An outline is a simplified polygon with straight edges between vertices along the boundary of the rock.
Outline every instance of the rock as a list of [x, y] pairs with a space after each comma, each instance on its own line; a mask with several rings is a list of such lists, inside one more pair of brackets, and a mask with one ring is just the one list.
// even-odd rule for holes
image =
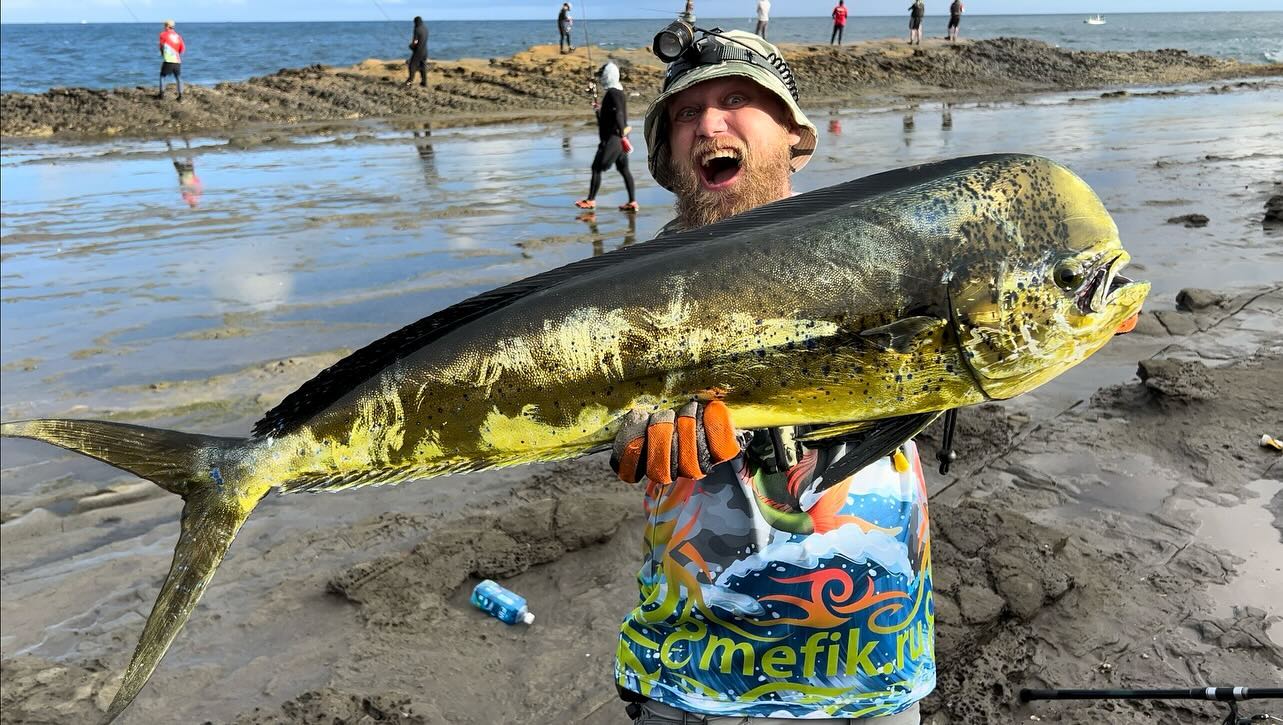
[[956, 569], [949, 567], [943, 567], [932, 571], [932, 585], [933, 591], [938, 595], [942, 593], [951, 593], [959, 587], [961, 579]]
[[1174, 217], [1168, 219], [1166, 223], [1173, 224], [1182, 224], [1187, 228], [1198, 228], [1205, 227], [1210, 221], [1208, 217], [1202, 214], [1194, 213], [1192, 214], [1187, 214]]
[[1265, 212], [1262, 224], [1275, 225], [1283, 224], [1283, 195], [1274, 195], [1265, 203]]
[[93, 722], [100, 721], [105, 705], [98, 696], [107, 687], [106, 683], [116, 679], [113, 674], [96, 663], [89, 663], [88, 668], [73, 664], [65, 665], [28, 655], [5, 659], [0, 671], [0, 709], [3, 713], [5, 723], [32, 725], [75, 722]]
[[1192, 334], [1199, 331], [1197, 320], [1193, 314], [1186, 312], [1167, 310], [1161, 310], [1154, 313], [1154, 317], [1166, 329], [1169, 334], [1176, 336], [1183, 336]]
[[961, 588], [958, 599], [962, 617], [967, 623], [978, 624], [989, 622], [998, 618], [1005, 605], [1003, 598], [993, 591], [986, 587], [970, 585]]
[[1182, 361], [1163, 359], [1152, 359], [1139, 362], [1138, 375], [1147, 388], [1162, 396], [1173, 399], [1187, 401], [1207, 400], [1216, 396], [1215, 385], [1208, 375], [1206, 366], [1196, 361]]
[[1136, 326], [1133, 331], [1134, 334], [1153, 336], [1164, 336], [1168, 335], [1167, 330], [1154, 314], [1142, 311], [1139, 316]]
[[1193, 620], [1194, 627], [1204, 642], [1211, 643], [1223, 649], [1256, 650], [1278, 665], [1283, 666], [1283, 648], [1273, 643], [1268, 632], [1271, 626], [1277, 623], [1280, 618], [1261, 609], [1249, 606], [1233, 606], [1232, 616], [1218, 619]]
[[1189, 312], [1193, 312], [1215, 306], [1222, 307], [1228, 302], [1228, 298], [1222, 294], [1209, 290], [1197, 288], [1187, 288], [1182, 290], [1177, 294], [1176, 301], [1177, 309]]
[[[954, 446], [958, 461], [971, 465], [987, 460], [1005, 450], [1021, 425], [1014, 415], [1000, 405], [983, 405], [969, 408], [958, 416], [958, 426]], [[943, 438], [943, 420], [938, 420], [919, 436], [919, 451], [924, 461], [936, 461], [935, 457]]]
[[558, 538], [568, 550], [575, 550], [606, 541], [613, 537], [622, 523], [637, 512], [635, 503], [617, 495], [597, 494], [584, 494], [575, 505], [562, 501], [555, 511], [553, 528]]
[[1040, 612], [1046, 595], [1039, 576], [1033, 571], [1031, 562], [1010, 552], [999, 552], [990, 559], [989, 568], [998, 592], [1006, 601], [1011, 610], [1023, 621], [1029, 621]]
[[961, 624], [962, 620], [958, 605], [953, 600], [947, 596], [934, 597], [935, 615], [935, 620], [938, 625], [944, 625], [948, 626]]

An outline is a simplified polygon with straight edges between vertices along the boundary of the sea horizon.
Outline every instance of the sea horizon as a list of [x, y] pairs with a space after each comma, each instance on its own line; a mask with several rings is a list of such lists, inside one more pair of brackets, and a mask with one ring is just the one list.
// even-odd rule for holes
[[[1216, 11], [1192, 13], [1130, 13], [1107, 15], [1107, 25], [1085, 25], [1085, 14], [969, 14], [964, 16], [961, 36], [964, 40], [1003, 37], [1031, 38], [1068, 50], [1132, 51], [1172, 48], [1253, 63], [1283, 62], [1283, 12]], [[207, 85], [273, 74], [281, 69], [320, 65], [347, 67], [371, 58], [397, 60], [405, 58], [409, 32], [409, 20], [315, 21], [287, 23], [295, 31], [288, 42], [281, 42], [279, 22], [187, 22], [177, 19], [188, 48], [183, 65], [183, 82]], [[155, 85], [157, 72], [156, 23], [74, 23], [0, 24], [0, 91], [38, 93], [57, 87], [105, 88]], [[429, 53], [433, 60], [509, 57], [532, 46], [558, 42], [552, 20], [430, 21]], [[573, 33], [576, 42], [606, 49], [645, 47], [671, 13], [652, 18], [578, 20]], [[777, 16], [772, 19], [768, 36], [772, 42], [822, 44], [829, 42], [829, 18], [809, 16]], [[905, 16], [852, 16], [845, 33], [847, 43], [907, 35]], [[752, 30], [753, 22], [747, 17], [701, 17], [702, 26]], [[924, 25], [928, 37], [944, 36], [945, 16], [931, 15]], [[95, 48], [94, 63], [66, 63], [61, 60], [81, 52], [89, 43]]]

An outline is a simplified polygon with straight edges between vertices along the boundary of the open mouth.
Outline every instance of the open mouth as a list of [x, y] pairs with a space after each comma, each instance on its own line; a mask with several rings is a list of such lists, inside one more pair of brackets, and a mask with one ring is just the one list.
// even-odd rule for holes
[[1085, 314], [1100, 312], [1106, 309], [1110, 301], [1118, 291], [1135, 281], [1121, 274], [1120, 270], [1130, 261], [1130, 256], [1124, 253], [1115, 257], [1108, 263], [1099, 267], [1083, 285], [1076, 297], [1077, 306]]
[[702, 153], [699, 157], [697, 167], [701, 183], [706, 189], [713, 190], [723, 189], [733, 184], [740, 174], [743, 161], [741, 153], [737, 149], [729, 148], [719, 148]]

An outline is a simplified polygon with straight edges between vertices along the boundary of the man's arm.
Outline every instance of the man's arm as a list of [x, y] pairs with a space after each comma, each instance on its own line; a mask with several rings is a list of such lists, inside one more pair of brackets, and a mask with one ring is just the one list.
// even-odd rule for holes
[[618, 91], [618, 95], [615, 105], [615, 110], [616, 122], [619, 134], [622, 138], [626, 133], [627, 123], [626, 99], [625, 101], [622, 91]]

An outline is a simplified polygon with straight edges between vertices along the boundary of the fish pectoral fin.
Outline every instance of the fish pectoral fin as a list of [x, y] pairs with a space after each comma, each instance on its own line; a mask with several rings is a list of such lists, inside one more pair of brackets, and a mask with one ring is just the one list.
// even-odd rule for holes
[[860, 332], [861, 338], [867, 343], [885, 351], [892, 351], [903, 354], [912, 351], [916, 342], [932, 334], [938, 329], [946, 324], [945, 320], [937, 317], [923, 316], [911, 316], [885, 325]]
[[854, 421], [819, 427], [808, 431], [804, 434], [795, 437], [795, 441], [802, 443], [810, 443], [842, 438], [849, 435], [856, 434], [866, 431], [876, 423], [876, 421]]
[[350, 471], [300, 474], [278, 484], [278, 492], [283, 495], [302, 493], [331, 492], [370, 486], [394, 485], [431, 477], [483, 471], [532, 463], [571, 459], [610, 448], [609, 443], [586, 450], [582, 444], [572, 441], [563, 446], [536, 448], [515, 452], [502, 452], [487, 456], [478, 455], [473, 458], [459, 456], [443, 459], [427, 464], [410, 464], [399, 466], [367, 467]]
[[841, 442], [846, 443], [847, 449], [841, 458], [829, 464], [820, 477], [813, 480], [798, 498], [806, 501], [848, 478], [869, 464], [890, 454], [929, 425], [944, 412], [930, 411], [898, 417], [872, 421], [868, 429], [853, 436], [845, 436]]

